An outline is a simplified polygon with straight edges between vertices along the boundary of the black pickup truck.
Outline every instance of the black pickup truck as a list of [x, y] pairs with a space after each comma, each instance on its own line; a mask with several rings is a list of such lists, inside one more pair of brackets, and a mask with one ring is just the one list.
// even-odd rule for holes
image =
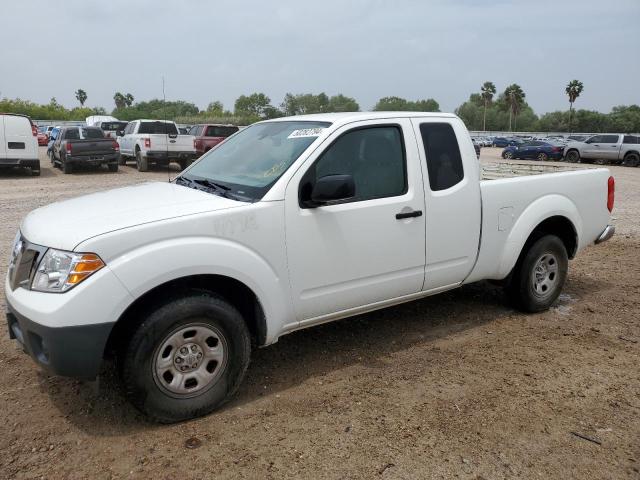
[[119, 145], [113, 138], [105, 138], [103, 131], [97, 127], [63, 127], [52, 147], [51, 161], [54, 165], [59, 166], [65, 174], [73, 172], [75, 166], [87, 165], [98, 166], [106, 164], [110, 172], [117, 172], [120, 156]]

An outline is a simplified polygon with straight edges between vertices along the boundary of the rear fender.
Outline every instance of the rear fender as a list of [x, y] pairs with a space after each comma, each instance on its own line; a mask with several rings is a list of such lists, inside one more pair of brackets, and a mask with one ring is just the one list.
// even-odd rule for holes
[[569, 198], [556, 194], [542, 197], [533, 202], [524, 210], [515, 223], [507, 239], [499, 264], [498, 278], [505, 278], [514, 267], [527, 240], [533, 231], [546, 219], [557, 216], [565, 217], [572, 223], [577, 235], [577, 245], [580, 245], [580, 237], [583, 223], [577, 207]]

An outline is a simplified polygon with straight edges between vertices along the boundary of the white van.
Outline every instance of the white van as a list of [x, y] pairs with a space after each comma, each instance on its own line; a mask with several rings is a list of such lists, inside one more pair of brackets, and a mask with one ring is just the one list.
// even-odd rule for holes
[[40, 164], [38, 156], [37, 128], [28, 116], [16, 114], [4, 114], [0, 113], [0, 167], [28, 167], [31, 171], [32, 175], [36, 176], [40, 174]]

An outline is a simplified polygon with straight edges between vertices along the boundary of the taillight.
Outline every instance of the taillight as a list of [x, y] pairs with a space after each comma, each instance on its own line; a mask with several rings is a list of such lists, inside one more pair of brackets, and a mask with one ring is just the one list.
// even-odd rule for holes
[[120, 149], [118, 142], [114, 140], [113, 142], [112, 140], [112, 146], [115, 151], [119, 151]]
[[615, 192], [615, 181], [613, 176], [608, 177], [608, 184], [607, 207], [610, 213], [611, 212], [612, 212], [614, 206]]
[[66, 152], [67, 154], [71, 154], [72, 152], [72, 144], [68, 143], [65, 144]]
[[33, 124], [31, 125], [32, 129], [32, 135], [36, 137], [37, 137], [38, 133], [38, 129], [36, 125]]
[[553, 147], [552, 150], [554, 152], [558, 152], [562, 150], [561, 147]]
[[144, 147], [146, 148], [150, 148], [151, 146], [151, 139], [149, 138], [145, 138], [144, 141]]

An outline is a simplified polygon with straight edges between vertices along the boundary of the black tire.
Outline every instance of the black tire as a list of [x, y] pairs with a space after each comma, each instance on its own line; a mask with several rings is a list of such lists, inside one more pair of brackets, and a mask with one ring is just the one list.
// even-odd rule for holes
[[108, 168], [109, 172], [118, 172], [118, 163], [110, 163], [109, 165], [108, 163]]
[[506, 159], [514, 159], [514, 156], [512, 152], [503, 152], [502, 156]]
[[149, 166], [148, 163], [148, 159], [143, 155], [142, 154], [140, 150], [136, 150], [136, 160], [137, 170], [140, 172], [144, 172], [148, 171]]
[[637, 153], [630, 153], [625, 156], [623, 161], [623, 165], [630, 167], [636, 167], [640, 166], [640, 155]]
[[118, 164], [123, 166], [126, 165], [127, 161], [127, 157], [121, 154], [118, 160]]
[[73, 171], [73, 165], [65, 160], [67, 159], [63, 157], [61, 160], [61, 170], [62, 168], [64, 174], [71, 174]]
[[185, 170], [187, 168], [191, 165], [193, 161], [190, 159], [183, 159], [185, 160], [181, 160], [178, 162], [181, 168], [181, 170]]
[[570, 150], [566, 153], [565, 157], [568, 162], [573, 163], [580, 163], [580, 153], [576, 150]]
[[[121, 354], [122, 378], [126, 394], [133, 405], [153, 420], [162, 423], [172, 423], [206, 415], [219, 407], [233, 396], [242, 381], [250, 360], [250, 336], [245, 322], [238, 310], [222, 298], [211, 294], [195, 292], [188, 296], [170, 301], [149, 313], [131, 337]], [[158, 351], [167, 339], [192, 326], [196, 328], [211, 328], [215, 330], [226, 353], [219, 371], [202, 392], [193, 394], [173, 394], [165, 389], [167, 383], [156, 374], [155, 362], [166, 353]], [[173, 348], [166, 354], [173, 366], [183, 347], [176, 347], [175, 354]], [[188, 372], [181, 384], [185, 387], [190, 380]], [[183, 343], [188, 338], [185, 333]]]
[[537, 157], [537, 160], [540, 161], [547, 161], [549, 157], [548, 156], [545, 152], [540, 152]]
[[[556, 301], [562, 290], [568, 271], [568, 257], [566, 249], [561, 239], [554, 235], [544, 235], [528, 243], [521, 254], [506, 286], [506, 293], [516, 308], [526, 312], [539, 312], [547, 310]], [[546, 276], [546, 280], [538, 282], [533, 279]], [[555, 263], [555, 274], [550, 279], [552, 272]], [[543, 264], [542, 270], [536, 270]], [[548, 285], [545, 290], [545, 281]]]

